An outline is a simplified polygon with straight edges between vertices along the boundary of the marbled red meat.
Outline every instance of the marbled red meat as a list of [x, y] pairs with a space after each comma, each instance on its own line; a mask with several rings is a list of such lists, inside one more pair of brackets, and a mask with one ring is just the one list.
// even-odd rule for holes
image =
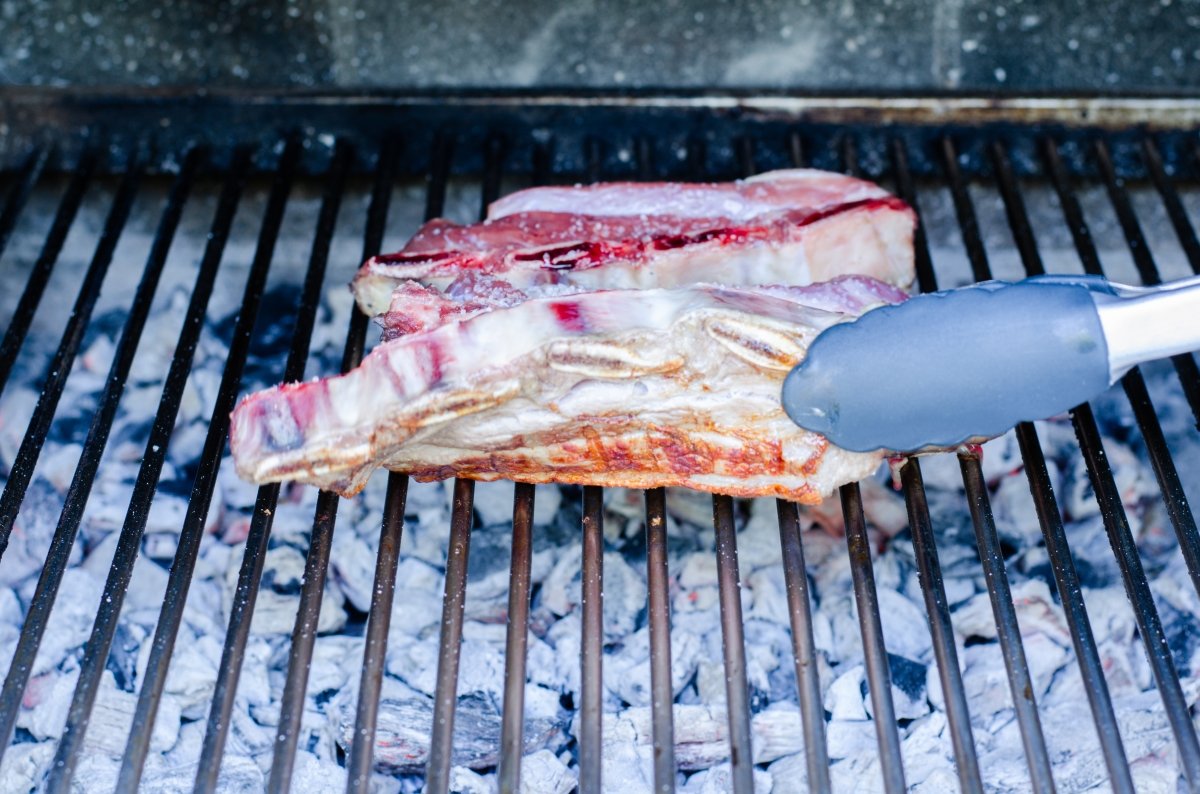
[[705, 282], [733, 285], [814, 283], [849, 274], [866, 275], [903, 288], [910, 284], [914, 273], [912, 242], [915, 215], [904, 203], [870, 182], [821, 171], [799, 169], [772, 172], [738, 182], [711, 184], [661, 183], [613, 183], [581, 187], [535, 188], [515, 193], [493, 204], [485, 222], [463, 225], [440, 219], [426, 223], [400, 252], [375, 257], [363, 265], [352, 284], [359, 304], [372, 317], [388, 311], [394, 288], [409, 279], [443, 291], [466, 273], [485, 274], [521, 290], [536, 286], [557, 285], [586, 290], [670, 287]]

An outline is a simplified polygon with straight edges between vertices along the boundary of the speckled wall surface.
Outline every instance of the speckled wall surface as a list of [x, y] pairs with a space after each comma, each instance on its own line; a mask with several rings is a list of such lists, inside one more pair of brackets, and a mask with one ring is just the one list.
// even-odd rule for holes
[[453, 0], [432, 3], [328, 0], [216, 2], [6, 0], [0, 4], [0, 80], [9, 84], [158, 85], [433, 88], [440, 87], [737, 87], [854, 90], [1157, 91], [1200, 90], [1200, 0], [1137, 1], [897, 0], [870, 3], [853, 0], [772, 0], [737, 3], [642, 2]]

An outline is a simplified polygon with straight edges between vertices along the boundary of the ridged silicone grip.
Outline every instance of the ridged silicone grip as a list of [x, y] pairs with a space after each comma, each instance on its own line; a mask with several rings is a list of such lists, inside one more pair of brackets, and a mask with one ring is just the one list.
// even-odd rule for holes
[[783, 407], [797, 424], [827, 436], [835, 445], [858, 452], [883, 448], [899, 452], [952, 446], [973, 438], [999, 435], [1020, 421], [1053, 416], [1095, 396], [1109, 386], [1108, 352], [1091, 291], [1083, 285], [1036, 282], [991, 282], [971, 288], [918, 296], [900, 304], [872, 310], [854, 322], [829, 328], [812, 345], [805, 360], [786, 379], [783, 390]]

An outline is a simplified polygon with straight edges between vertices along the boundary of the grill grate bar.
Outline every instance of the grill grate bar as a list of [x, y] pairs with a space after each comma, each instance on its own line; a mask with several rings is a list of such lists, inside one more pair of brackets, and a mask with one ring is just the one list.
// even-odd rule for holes
[[[231, 606], [229, 624], [215, 683], [195, 784], [195, 791], [212, 791], [215, 787], [249, 631], [249, 618], [253, 611], [266, 548], [281, 487], [279, 483], [269, 483], [258, 488], [237, 584]], [[323, 196], [313, 244], [297, 310], [291, 345], [283, 377], [284, 382], [298, 381], [303, 377], [330, 247], [352, 150], [340, 141], [336, 144]]]
[[[1180, 756], [1186, 776], [1193, 787], [1200, 785], [1200, 747], [1170, 654], [1163, 631], [1117, 489], [1090, 406], [1082, 404], [1071, 411], [1073, 425], [1087, 465], [1088, 473], [1126, 589], [1164, 706], [1180, 749]], [[1099, 141], [1095, 148], [1114, 204], [1123, 203], [1132, 224], [1125, 227], [1127, 240], [1135, 257], [1140, 232], [1127, 197], [1118, 187], [1106, 147]], [[1144, 277], [1158, 278], [1142, 239], [1140, 249], [1146, 257], [1139, 268]], [[1028, 271], [1030, 262], [1025, 251], [1021, 251], [1022, 259]]]
[[[929, 618], [931, 635], [955, 757], [961, 791], [982, 792], [982, 785], [965, 690], [956, 650], [952, 623], [922, 477], [917, 458], [908, 458], [900, 469], [920, 582]], [[892, 148], [899, 194], [917, 213], [918, 220], [914, 235], [914, 249], [919, 288], [923, 291], [936, 291], [937, 285], [912, 178], [908, 166], [907, 150], [902, 140], [894, 139]]]
[[92, 177], [96, 163], [95, 151], [88, 150], [84, 152], [65, 190], [40, 253], [31, 271], [23, 292], [0, 344], [0, 394], [4, 391], [21, 346], [26, 336], [69, 232], [72, 226]]
[[724, 658], [729, 737], [733, 790], [738, 794], [750, 794], [754, 791], [753, 766], [750, 726], [750, 709], [746, 667], [745, 644], [737, 552], [737, 546], [732, 497], [725, 495], [713, 496], [713, 519], [715, 531], [720, 616]]
[[1077, 437], [1086, 460], [1089, 476], [1114, 553], [1117, 557], [1126, 589], [1166, 713], [1176, 739], [1181, 762], [1190, 786], [1194, 789], [1200, 787], [1200, 745], [1162, 627], [1117, 488], [1090, 406], [1084, 404], [1072, 410], [1071, 415]]
[[958, 163], [958, 156], [953, 141], [948, 136], [941, 141], [943, 166], [955, 209], [956, 217], [969, 261], [973, 278], [977, 281], [985, 281], [992, 278], [991, 270], [972, 201]]
[[[183, 167], [173, 184], [150, 252], [117, 345], [94, 416], [73, 475], [34, 595], [30, 602], [21, 634], [0, 698], [0, 742], [7, 746], [20, 706], [20, 702], [60, 587], [118, 407], [179, 221], [193, 182], [200, 154], [193, 149], [185, 157]], [[71, 744], [71, 727], [81, 715], [71, 712], [62, 743]]]
[[1050, 792], [1055, 790], [1048, 753], [1037, 709], [1033, 683], [1024, 650], [1005, 566], [1004, 558], [995, 526], [979, 456], [979, 452], [963, 453], [958, 456], [975, 532], [979, 554], [984, 571], [1001, 649], [1008, 677], [1011, 695], [1035, 791]]
[[954, 633], [923, 482], [918, 460], [909, 457], [900, 470], [919, 576], [930, 623], [931, 635], [955, 757], [960, 789], [965, 792], [982, 792], [983, 788], [971, 727], [969, 710], [955, 645]]
[[[978, 545], [980, 559], [989, 585], [988, 589], [1019, 727], [1034, 786], [1038, 791], [1054, 791], [1054, 786], [1045, 741], [1032, 692], [1030, 672], [1026, 660], [1004, 562], [992, 516], [986, 488], [977, 455], [960, 453], [959, 459]], [[991, 273], [973, 205], [958, 166], [957, 154], [953, 141], [947, 136], [942, 143], [943, 159], [965, 245], [976, 280], [989, 280]], [[992, 148], [992, 154], [998, 177], [1006, 186], [1002, 188], [1002, 196], [1021, 200], [1003, 151]], [[1014, 237], [1023, 256], [1037, 256], [1032, 234], [1014, 230]], [[1006, 199], [1005, 204], [1010, 223], [1015, 222], [1018, 229], [1024, 219], [1024, 203], [1010, 204]], [[1040, 267], [1040, 260], [1030, 258], [1030, 267]]]
[[[872, 704], [884, 786], [887, 792], [901, 792], [906, 790], [898, 727], [895, 716], [890, 669], [882, 628], [869, 541], [859, 486], [855, 483], [841, 487], [840, 494], [863, 647], [866, 676]], [[852, 176], [861, 177], [855, 140], [849, 133], [841, 137], [840, 146], [844, 169]]]
[[[472, 520], [474, 484], [467, 486], [457, 478], [454, 487], [454, 502], [451, 520], [451, 536], [446, 569], [445, 591], [434, 702], [433, 725], [427, 775], [427, 790], [441, 792], [448, 790], [453, 748], [453, 731], [457, 702], [458, 675], [465, 603], [465, 584]], [[488, 205], [498, 196], [503, 164], [503, 149], [500, 141], [493, 136], [485, 144], [483, 181], [479, 214], [481, 218], [486, 217]], [[440, 212], [441, 203], [427, 206], [427, 216], [432, 217]], [[439, 202], [444, 202], [444, 184]]]
[[585, 486], [583, 490], [583, 504], [581, 596], [582, 621], [581, 654], [581, 701], [578, 720], [579, 789], [584, 794], [599, 794], [601, 789], [603, 684], [602, 679], [603, 631], [603, 562], [604, 546], [603, 523], [603, 490], [595, 486]]
[[90, 712], [115, 631], [124, 597], [138, 552], [142, 534], [165, 458], [207, 308], [215, 283], [221, 259], [244, 183], [242, 175], [249, 164], [250, 151], [244, 150], [234, 155], [234, 168], [221, 193], [205, 252], [201, 260], [170, 367], [164, 380], [163, 395], [148, 438], [91, 635], [85, 648], [70, 714], [86, 714]]
[[50, 151], [49, 147], [39, 147], [30, 153], [17, 171], [14, 183], [10, 189], [0, 214], [0, 256], [2, 256], [18, 219], [28, 200], [29, 196], [44, 170], [49, 158]]
[[[1160, 284], [1162, 280], [1128, 194], [1124, 188], [1124, 181], [1116, 175], [1108, 147], [1102, 138], [1095, 142], [1094, 151], [1110, 200], [1124, 234], [1128, 248], [1143, 283], [1148, 286]], [[1193, 355], [1186, 353], [1171, 357], [1194, 417], [1200, 424], [1200, 370]]]
[[[297, 740], [301, 725], [306, 690], [317, 630], [339, 500], [338, 494], [322, 490], [318, 495], [306, 558], [297, 616], [291, 637], [286, 678], [281, 696], [280, 716], [276, 734], [275, 750], [268, 785], [269, 791], [288, 791], [293, 771]], [[329, 201], [322, 209], [329, 208], [327, 234], [331, 238], [335, 226], [337, 213], [345, 186], [346, 172], [352, 156], [347, 152], [331, 175]], [[342, 366], [343, 372], [357, 365], [361, 358], [366, 328], [364, 323], [356, 322], [360, 313], [352, 309], [350, 327], [345, 345]], [[327, 256], [329, 242], [319, 235], [313, 251], [320, 247]]]
[[131, 732], [125, 750], [118, 786], [119, 790], [135, 790], [141, 776], [176, 637], [181, 624], [188, 591], [227, 436], [230, 412], [234, 405], [248, 354], [252, 331], [256, 319], [288, 195], [292, 185], [301, 147], [298, 138], [290, 138], [286, 145], [273, 181], [251, 268], [244, 289], [241, 306], [230, 343], [226, 362], [180, 534], [139, 695]]
[[[777, 507], [781, 544], [781, 557], [787, 593], [797, 687], [800, 704], [809, 787], [810, 791], [826, 793], [831, 790], [830, 768], [825, 729], [825, 712], [813, 633], [812, 606], [801, 537], [799, 508], [796, 503], [778, 499]], [[794, 167], [805, 167], [806, 163], [803, 139], [797, 131], [788, 137], [788, 152]]]
[[1173, 460], [1144, 379], [1139, 369], [1135, 368], [1125, 375], [1121, 382], [1132, 407], [1145, 442], [1149, 458], [1156, 475], [1168, 514], [1178, 539], [1194, 587], [1200, 595], [1200, 535], [1179, 475]]
[[923, 292], [936, 291], [938, 287], [934, 271], [924, 224], [921, 220], [917, 193], [909, 166], [908, 150], [902, 138], [895, 138], [892, 143], [892, 156], [896, 175], [897, 189], [901, 198], [913, 208], [919, 218], [914, 231], [914, 258], [919, 290]]
[[[348, 764], [347, 792], [368, 792], [374, 751], [379, 701], [386, 655], [408, 483], [407, 475], [389, 473], [380, 535], [379, 548], [364, 648], [364, 658], [355, 723]], [[364, 261], [380, 252], [395, 172], [397, 146], [386, 142], [378, 165], [367, 220], [363, 256]], [[262, 569], [253, 581], [256, 590]]]
[[[810, 791], [826, 793], [831, 790], [830, 768], [825, 728], [825, 714], [813, 629], [811, 600], [801, 537], [799, 508], [796, 503], [778, 499], [777, 507], [781, 544], [781, 556], [787, 593], [798, 697], [800, 704], [809, 787]], [[804, 143], [799, 132], [793, 132], [788, 138], [788, 149], [794, 167], [806, 167]]]
[[991, 157], [1007, 218], [1017, 249], [1022, 259], [1027, 275], [1032, 276], [1040, 275], [1046, 272], [1036, 241], [1022, 195], [1015, 178], [1007, 151], [1001, 141], [993, 141], [990, 151]]
[[515, 487], [511, 560], [505, 659], [505, 671], [498, 784], [502, 794], [513, 794], [520, 790], [520, 770], [523, 751], [523, 714], [526, 677], [526, 656], [531, 593], [532, 534], [535, 486], [518, 482]]
[[43, 387], [28, 427], [17, 453], [0, 501], [0, 558], [6, 550], [14, 523], [23, 501], [73, 364], [80, 347], [122, 231], [131, 210], [141, 176], [140, 166], [132, 162], [116, 193], [93, 257], [82, 283], [59, 345], [47, 368]]
[[1109, 783], [1117, 794], [1132, 794], [1134, 786], [1098, 650], [1082, 596], [1082, 584], [1073, 561], [1047, 467], [1035, 427], [1028, 422], [1017, 425], [1017, 435], [1026, 474], [1044, 538], [1058, 595], [1069, 627], [1077, 660], [1109, 775]]
[[1153, 182], [1160, 195], [1167, 213], [1193, 272], [1200, 275], [1200, 242], [1197, 238], [1195, 230], [1183, 205], [1177, 190], [1165, 171], [1159, 150], [1153, 139], [1148, 136], [1142, 139], [1143, 149], [1143, 158]]
[[776, 503], [779, 522], [783, 569], [788, 602], [797, 688], [800, 704], [809, 787], [810, 791], [826, 794], [831, 790], [829, 763], [825, 731], [825, 716], [813, 634], [811, 601], [800, 531], [799, 509], [796, 503], [777, 498]]
[[[1122, 378], [1122, 384], [1132, 408], [1146, 444], [1148, 454], [1162, 493], [1167, 511], [1178, 539], [1195, 589], [1200, 593], [1200, 535], [1177, 470], [1172, 459], [1163, 431], [1139, 368], [1134, 368]], [[1063, 169], [1057, 147], [1049, 139], [1044, 147], [1047, 163], [1061, 203], [1073, 229], [1080, 231], [1075, 237], [1075, 244], [1087, 272], [1094, 275], [1105, 275], [1098, 254], [1079, 206], [1078, 200]]]
[[[583, 493], [581, 588], [581, 679], [578, 733], [579, 790], [584, 794], [600, 794], [602, 779], [603, 650], [604, 642], [603, 603], [603, 557], [604, 553], [603, 508], [603, 489], [596, 486], [584, 486]], [[599, 139], [591, 138], [585, 143], [586, 177], [589, 182], [598, 181], [601, 173], [602, 149]]]
[[297, 616], [291, 637], [286, 677], [281, 696], [280, 716], [276, 734], [275, 749], [267, 788], [268, 792], [288, 792], [290, 788], [304, 708], [305, 696], [318, 625], [320, 608], [339, 503], [338, 494], [322, 490], [318, 495], [305, 565], [304, 576]]
[[654, 765], [654, 789], [657, 794], [667, 794], [675, 789], [675, 757], [673, 735], [673, 691], [670, 638], [665, 496], [663, 487], [644, 491], [646, 518], [648, 611], [651, 684], [651, 707]]
[[426, 790], [438, 794], [448, 792], [452, 753], [452, 742], [456, 708], [458, 676], [466, 591], [466, 578], [473, 513], [474, 480], [459, 478], [454, 481], [454, 490], [443, 602], [444, 607], [442, 616], [430, 752], [427, 769]]
[[906, 791], [899, 735], [891, 689], [891, 675], [885, 647], [869, 542], [859, 487], [856, 483], [840, 487], [840, 495], [850, 558], [854, 592], [863, 643], [864, 661], [872, 707], [872, 715], [877, 737], [884, 788], [890, 794]]
[[389, 472], [372, 595], [364, 652], [363, 672], [361, 677], [354, 732], [347, 767], [347, 792], [369, 792], [378, 714], [387, 648], [387, 637], [392, 610], [408, 483], [408, 475]]

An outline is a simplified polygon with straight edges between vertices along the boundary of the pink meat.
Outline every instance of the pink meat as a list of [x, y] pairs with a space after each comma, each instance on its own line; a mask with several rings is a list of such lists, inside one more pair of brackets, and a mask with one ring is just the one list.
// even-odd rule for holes
[[466, 272], [492, 276], [520, 289], [556, 284], [586, 290], [667, 287], [703, 282], [733, 285], [813, 283], [848, 274], [866, 275], [905, 288], [913, 278], [912, 232], [916, 218], [908, 206], [872, 183], [819, 170], [776, 171], [739, 182], [714, 184], [648, 183], [614, 183], [584, 187], [536, 188], [512, 194], [493, 204], [485, 222], [463, 225], [440, 219], [424, 225], [402, 251], [369, 259], [356, 275], [353, 286], [359, 305], [372, 317], [388, 310], [393, 289], [408, 279], [443, 290]]

